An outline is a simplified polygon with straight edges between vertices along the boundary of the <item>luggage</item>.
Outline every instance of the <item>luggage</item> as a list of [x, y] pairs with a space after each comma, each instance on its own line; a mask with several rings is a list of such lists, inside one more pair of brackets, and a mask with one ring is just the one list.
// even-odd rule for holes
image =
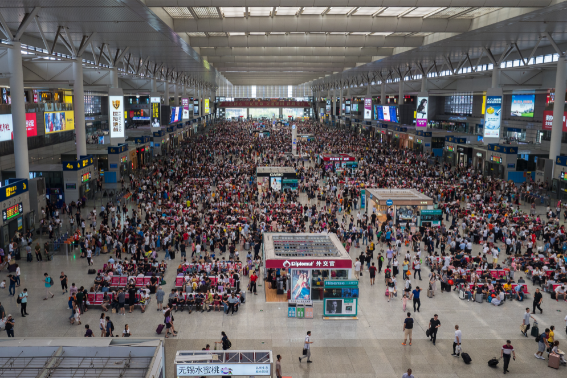
[[158, 334], [161, 334], [165, 326], [163, 325], [165, 324], [159, 324], [156, 330], [157, 335]]
[[387, 288], [386, 287], [385, 296], [389, 297], [389, 289]]
[[428, 289], [427, 292], [427, 296], [428, 298], [432, 298], [433, 296], [433, 291]]
[[466, 295], [465, 291], [461, 289], [460, 291], [459, 289], [459, 298], [462, 300], [466, 299]]
[[174, 260], [175, 258], [175, 253], [176, 252], [172, 251], [171, 250], [170, 255], [171, 260]]
[[551, 299], [553, 300], [557, 300], [556, 293], [555, 291], [551, 291]]
[[539, 330], [537, 322], [534, 322], [534, 323], [531, 329], [531, 336], [536, 337], [539, 335]]
[[94, 269], [89, 269], [88, 272], [88, 274], [96, 274], [96, 270]]
[[487, 267], [487, 269], [494, 269], [493, 264], [491, 263], [489, 263]]
[[491, 303], [493, 297], [490, 295], [489, 294], [487, 299], [488, 303]]
[[245, 242], [244, 247], [245, 250], [249, 250], [250, 248], [250, 244], [249, 242]]
[[551, 354], [549, 356], [548, 367], [559, 369], [560, 363], [560, 356]]
[[470, 364], [472, 360], [469, 355], [468, 353], [461, 353], [461, 356], [463, 360], [465, 363], [466, 364]]
[[488, 366], [492, 367], [496, 367], [498, 365], [499, 361], [496, 357], [493, 357], [492, 359], [488, 361]]
[[428, 328], [426, 331], [426, 336], [429, 337], [430, 337], [431, 333], [431, 330]]
[[18, 267], [17, 267], [15, 263], [12, 262], [12, 263], [8, 265], [8, 272], [11, 273], [15, 273]]
[[483, 303], [483, 298], [484, 294], [476, 294], [475, 298], [476, 302], [481, 303]]
[[21, 258], [20, 249], [18, 248], [14, 251], [15, 253], [15, 260], [20, 260]]

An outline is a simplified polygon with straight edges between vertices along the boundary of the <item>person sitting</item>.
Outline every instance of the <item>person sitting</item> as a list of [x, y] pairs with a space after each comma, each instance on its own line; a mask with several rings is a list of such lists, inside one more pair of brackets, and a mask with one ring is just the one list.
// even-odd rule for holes
[[559, 356], [560, 358], [560, 363], [563, 365], [567, 365], [567, 361], [565, 359], [565, 353], [559, 349], [559, 341], [557, 340], [553, 342], [553, 346], [550, 355]]
[[194, 308], [196, 303], [195, 299], [194, 294], [189, 294], [187, 295], [186, 304], [189, 310], [189, 313], [192, 313], [193, 309]]
[[492, 304], [496, 306], [498, 306], [502, 304], [505, 298], [505, 295], [503, 291], [500, 291], [496, 296], [492, 298], [491, 303]]
[[522, 285], [517, 285], [514, 289], [514, 299], [518, 300], [519, 301], [523, 301], [523, 300], [525, 296]]

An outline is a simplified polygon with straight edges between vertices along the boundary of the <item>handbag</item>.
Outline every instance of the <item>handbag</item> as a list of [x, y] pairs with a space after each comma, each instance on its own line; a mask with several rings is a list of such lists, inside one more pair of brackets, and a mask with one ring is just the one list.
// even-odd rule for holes
[[524, 333], [525, 333], [527, 329], [527, 325], [520, 325], [521, 332]]
[[305, 347], [303, 350], [303, 356], [306, 356], [307, 354], [307, 350]]

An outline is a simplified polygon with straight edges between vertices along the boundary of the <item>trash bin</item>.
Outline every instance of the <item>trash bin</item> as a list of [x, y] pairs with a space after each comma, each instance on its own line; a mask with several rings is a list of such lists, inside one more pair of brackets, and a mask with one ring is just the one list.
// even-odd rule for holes
[[305, 314], [305, 309], [304, 305], [300, 304], [298, 304], [296, 308], [296, 317], [299, 318], [304, 318]]
[[288, 303], [288, 318], [295, 318], [296, 316], [296, 304], [294, 303]]

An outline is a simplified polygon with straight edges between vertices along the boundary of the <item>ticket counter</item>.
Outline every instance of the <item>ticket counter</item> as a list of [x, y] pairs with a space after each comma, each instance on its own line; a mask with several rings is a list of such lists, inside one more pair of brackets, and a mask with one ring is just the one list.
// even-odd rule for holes
[[62, 161], [65, 198], [68, 204], [72, 201], [78, 201], [84, 197], [88, 199], [94, 198], [94, 193], [96, 189], [96, 181], [98, 177], [94, 163], [94, 158], [92, 155], [82, 156], [78, 159], [74, 161]]
[[33, 213], [30, 221], [30, 204], [28, 179], [8, 179], [7, 185], [0, 188], [0, 207], [2, 215], [0, 222], [2, 229], [1, 238], [0, 242], [5, 252], [8, 253], [8, 245], [16, 232], [24, 233], [29, 229], [33, 229], [34, 220]]

